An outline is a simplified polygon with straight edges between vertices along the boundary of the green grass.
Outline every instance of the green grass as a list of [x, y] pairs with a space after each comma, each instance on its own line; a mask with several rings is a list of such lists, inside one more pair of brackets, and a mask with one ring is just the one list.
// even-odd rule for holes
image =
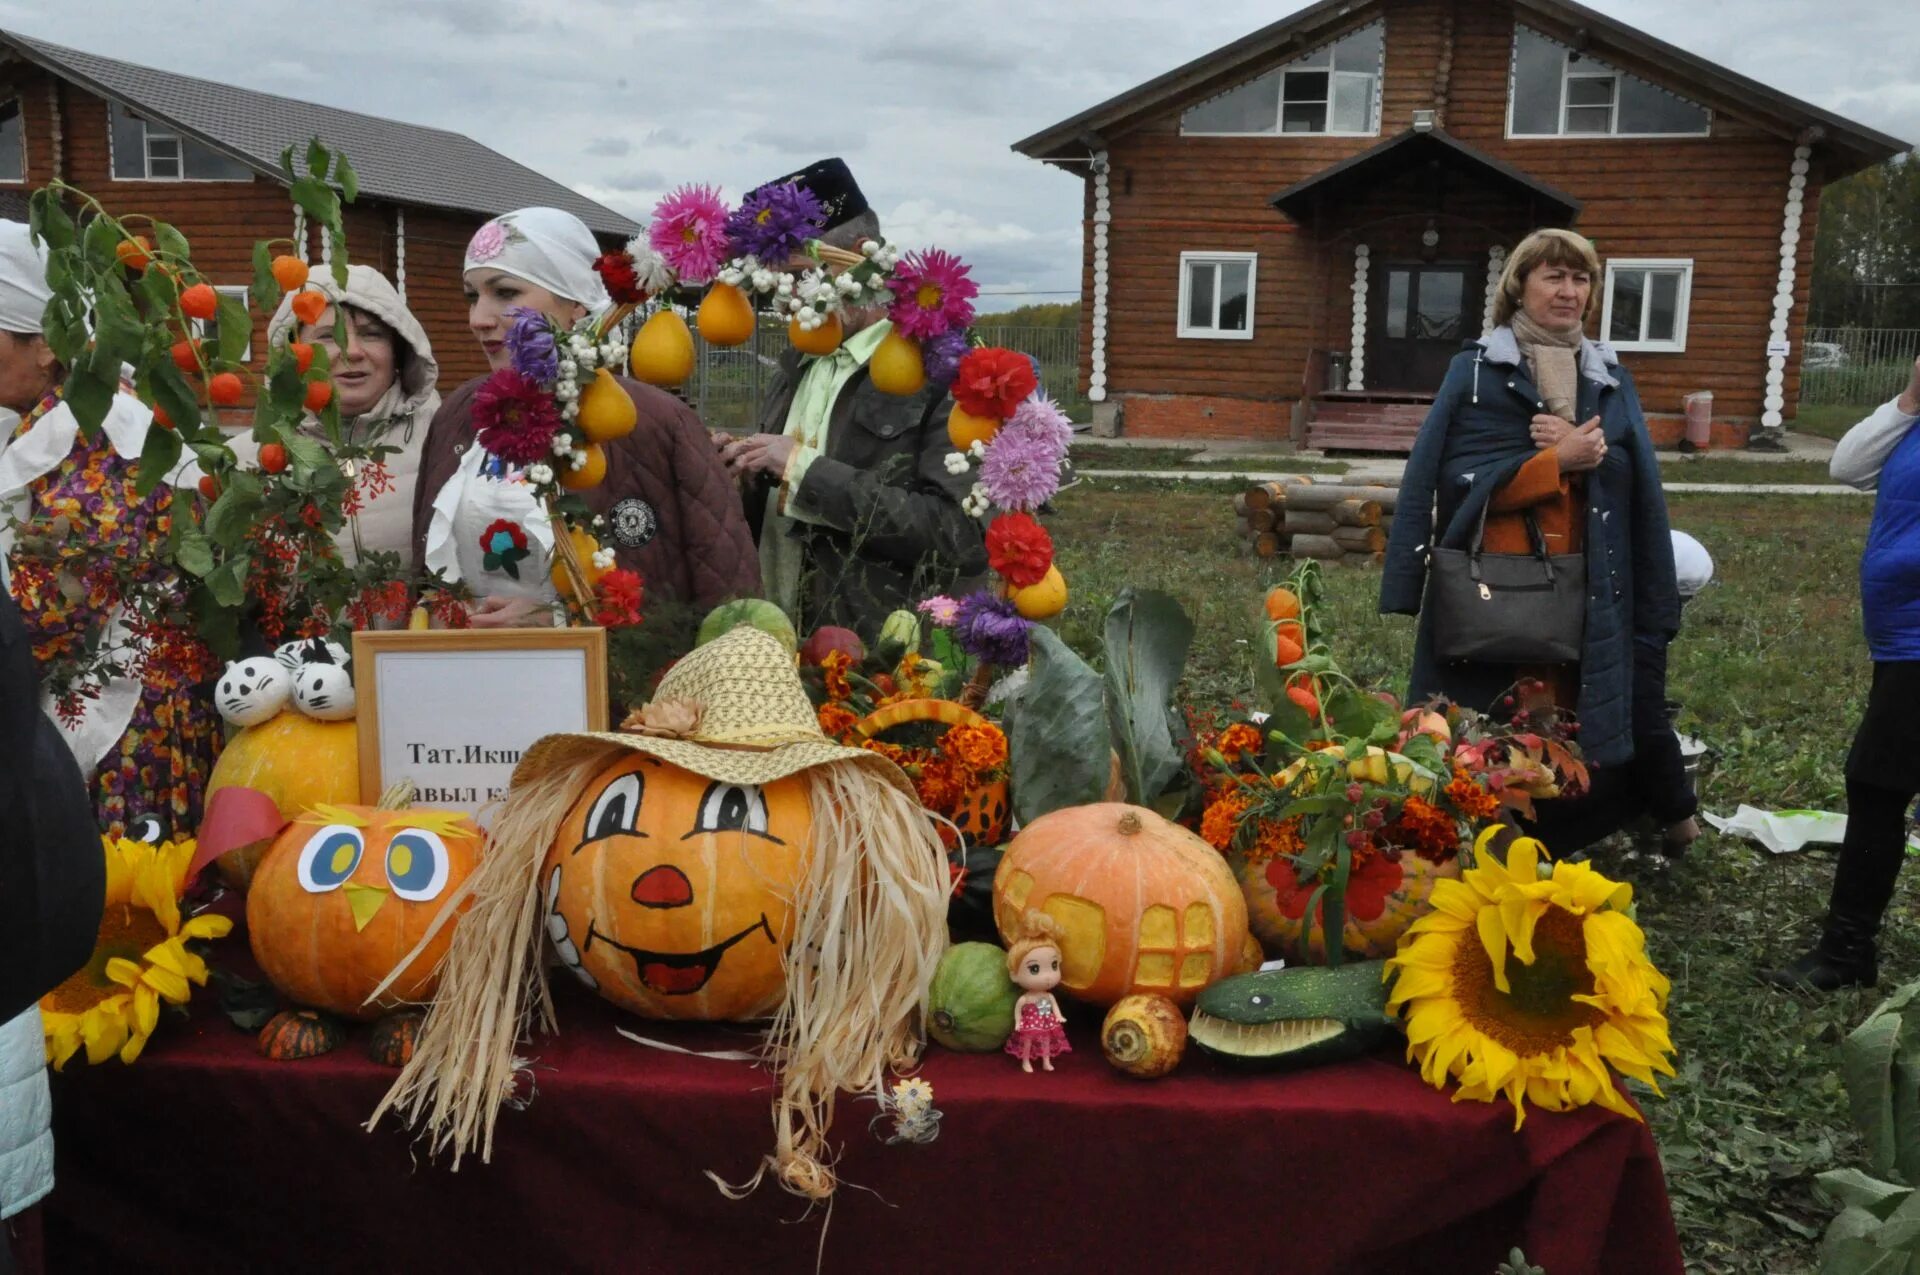
[[[1670, 1014], [1680, 1076], [1645, 1105], [1663, 1155], [1690, 1269], [1715, 1275], [1811, 1275], [1817, 1264], [1817, 1235], [1835, 1211], [1811, 1191], [1814, 1172], [1861, 1161], [1837, 1070], [1838, 1042], [1881, 998], [1870, 991], [1806, 1001], [1760, 986], [1754, 971], [1796, 954], [1809, 938], [1832, 874], [1830, 854], [1774, 858], [1753, 846], [1707, 834], [1686, 860], [1665, 873], [1603, 855], [1600, 868], [1632, 880], [1654, 957], [1674, 982]], [[1672, 694], [1686, 706], [1680, 724], [1716, 750], [1701, 774], [1704, 806], [1728, 814], [1736, 804], [1842, 809], [1844, 755], [1864, 697], [1869, 668], [1859, 626], [1856, 562], [1870, 511], [1868, 503], [1839, 497], [1777, 497], [1760, 504], [1738, 495], [1680, 495], [1671, 500], [1672, 523], [1698, 536], [1714, 554], [1721, 580], [1687, 608], [1685, 631], [1672, 650]], [[1190, 701], [1221, 702], [1251, 695], [1251, 650], [1243, 639], [1263, 589], [1285, 576], [1289, 562], [1239, 557], [1227, 496], [1195, 485], [1089, 482], [1063, 494], [1050, 524], [1074, 596], [1061, 630], [1078, 648], [1091, 649], [1110, 598], [1125, 583], [1165, 589], [1183, 602], [1199, 627], [1185, 693]], [[1404, 690], [1414, 622], [1375, 614], [1376, 570], [1335, 566], [1326, 572], [1337, 635], [1335, 651], [1357, 678]], [[1911, 872], [1889, 914], [1883, 954], [1884, 988], [1920, 976], [1920, 928]], [[1155, 493], [1149, 516], [1140, 498]]]
[[1829, 485], [1833, 483], [1826, 464], [1818, 461], [1754, 461], [1707, 456], [1694, 460], [1662, 458], [1661, 477], [1667, 482], [1710, 483]]
[[1795, 418], [1787, 426], [1794, 432], [1837, 440], [1850, 428], [1878, 408], [1880, 403], [1860, 405], [1799, 405]]
[[1078, 469], [1179, 470], [1218, 472], [1287, 472], [1337, 475], [1346, 473], [1350, 467], [1345, 463], [1280, 451], [1230, 455], [1208, 454], [1202, 448], [1179, 446], [1156, 447], [1107, 445], [1076, 441], [1071, 452], [1073, 463]]

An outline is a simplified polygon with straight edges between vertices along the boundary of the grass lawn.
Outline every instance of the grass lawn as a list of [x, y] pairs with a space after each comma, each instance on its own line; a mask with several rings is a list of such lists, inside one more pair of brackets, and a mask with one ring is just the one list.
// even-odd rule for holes
[[1753, 461], [1714, 457], [1707, 455], [1695, 460], [1662, 457], [1660, 465], [1662, 478], [1667, 482], [1712, 483], [1827, 485], [1834, 482], [1825, 463], [1817, 461]]
[[[1826, 1168], [1862, 1164], [1838, 1071], [1838, 1042], [1881, 998], [1869, 991], [1809, 1002], [1763, 988], [1754, 970], [1798, 953], [1824, 903], [1833, 863], [1828, 853], [1781, 859], [1709, 832], [1686, 861], [1660, 875], [1641, 864], [1600, 858], [1599, 867], [1631, 880], [1655, 958], [1674, 983], [1670, 1012], [1680, 1077], [1645, 1105], [1661, 1146], [1689, 1267], [1704, 1273], [1792, 1275], [1816, 1270], [1818, 1234], [1836, 1210], [1813, 1196], [1811, 1175]], [[1704, 806], [1726, 814], [1741, 800], [1760, 806], [1842, 808], [1844, 754], [1864, 698], [1869, 666], [1859, 628], [1856, 565], [1871, 503], [1839, 497], [1680, 495], [1670, 501], [1673, 523], [1701, 538], [1716, 558], [1720, 580], [1690, 606], [1672, 657], [1672, 694], [1686, 705], [1680, 725], [1716, 750], [1701, 776]], [[1217, 489], [1088, 482], [1061, 496], [1051, 525], [1073, 596], [1061, 630], [1078, 648], [1091, 649], [1110, 597], [1125, 583], [1162, 588], [1180, 598], [1199, 626], [1185, 694], [1196, 702], [1251, 694], [1251, 663], [1244, 635], [1264, 588], [1285, 576], [1289, 562], [1238, 557], [1228, 497]], [[1377, 571], [1336, 567], [1326, 572], [1338, 628], [1338, 653], [1355, 677], [1402, 689], [1412, 643], [1412, 620], [1375, 614]], [[1911, 871], [1889, 914], [1883, 952], [1883, 989], [1920, 976], [1920, 933]]]
[[1791, 431], [1837, 440], [1852, 426], [1880, 407], [1879, 402], [1861, 405], [1799, 405], [1795, 419], [1788, 424]]
[[1116, 446], [1076, 441], [1071, 450], [1072, 463], [1079, 469], [1176, 470], [1199, 470], [1213, 472], [1288, 472], [1338, 475], [1348, 471], [1347, 463], [1280, 451], [1232, 456], [1214, 455], [1202, 458], [1202, 448], [1173, 445], [1165, 447]]

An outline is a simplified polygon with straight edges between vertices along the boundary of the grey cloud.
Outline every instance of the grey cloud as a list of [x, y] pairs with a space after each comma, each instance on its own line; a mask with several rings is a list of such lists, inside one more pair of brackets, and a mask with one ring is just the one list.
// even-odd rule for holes
[[602, 136], [592, 139], [583, 149], [584, 154], [597, 157], [623, 157], [631, 151], [631, 143], [627, 138]]

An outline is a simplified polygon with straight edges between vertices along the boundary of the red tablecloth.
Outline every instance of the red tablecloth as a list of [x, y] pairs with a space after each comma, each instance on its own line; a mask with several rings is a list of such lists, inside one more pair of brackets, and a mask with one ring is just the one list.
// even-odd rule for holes
[[[1365, 1059], [1292, 1075], [1243, 1075], [1191, 1054], [1175, 1077], [1147, 1084], [1118, 1076], [1101, 1060], [1081, 1010], [1073, 1053], [1055, 1074], [1024, 1075], [1009, 1057], [931, 1051], [924, 1069], [945, 1119], [933, 1144], [886, 1146], [869, 1130], [870, 1102], [842, 1100], [833, 1133], [846, 1146], [821, 1269], [828, 1271], [1216, 1271], [1488, 1273], [1515, 1243], [1554, 1275], [1680, 1272], [1681, 1262], [1656, 1148], [1645, 1126], [1598, 1111], [1532, 1115], [1516, 1136], [1508, 1107], [1452, 1103], [1392, 1058]], [[667, 1053], [619, 1037], [616, 1021], [689, 1048], [738, 1048], [748, 1037], [735, 1030], [633, 1023], [571, 986], [560, 990], [563, 1033], [538, 1047], [538, 1096], [525, 1111], [502, 1113], [492, 1164], [470, 1161], [456, 1174], [414, 1157], [402, 1131], [359, 1128], [393, 1075], [364, 1058], [364, 1027], [333, 1055], [297, 1063], [269, 1063], [204, 1000], [189, 1023], [167, 1022], [136, 1067], [72, 1068], [55, 1082], [58, 1187], [47, 1204], [50, 1271], [477, 1270], [728, 1272], [810, 1269], [825, 1217], [770, 1185], [740, 1203], [722, 1197], [700, 1171], [744, 1179], [771, 1138], [767, 1075], [747, 1065]]]

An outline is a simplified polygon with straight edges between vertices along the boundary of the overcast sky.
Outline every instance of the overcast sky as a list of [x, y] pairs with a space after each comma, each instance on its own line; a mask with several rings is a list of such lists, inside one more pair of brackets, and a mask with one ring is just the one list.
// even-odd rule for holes
[[[717, 181], [729, 197], [827, 154], [844, 155], [896, 242], [953, 249], [970, 261], [993, 309], [1078, 295], [1080, 180], [1010, 152], [1011, 143], [1305, 6], [1252, 0], [950, 0], [946, 4], [842, 0], [745, 0], [731, 4], [582, 0], [553, 5], [521, 0], [339, 0], [277, 7], [239, 0], [0, 1], [0, 27], [130, 61], [464, 133], [638, 219], [673, 184]], [[1920, 23], [1909, 0], [1587, 0], [1617, 18], [1753, 78], [1911, 142], [1920, 141]]]

